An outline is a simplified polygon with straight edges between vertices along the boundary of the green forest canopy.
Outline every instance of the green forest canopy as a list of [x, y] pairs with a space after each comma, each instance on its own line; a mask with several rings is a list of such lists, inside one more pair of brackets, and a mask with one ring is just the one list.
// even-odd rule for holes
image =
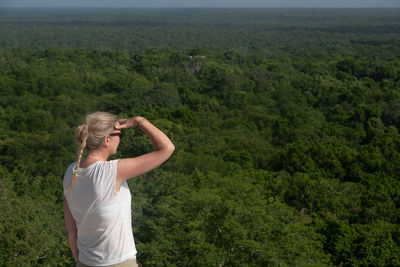
[[[4, 9], [0, 18], [0, 148], [1, 152], [0, 181], [0, 262], [6, 266], [74, 266], [63, 221], [61, 180], [66, 167], [75, 159], [74, 128], [83, 121], [85, 115], [96, 110], [104, 110], [123, 116], [143, 115], [166, 132], [177, 147], [171, 159], [160, 168], [129, 181], [133, 197], [133, 227], [140, 260], [144, 266], [388, 266], [399, 266], [400, 242], [399, 213], [400, 197], [399, 167], [400, 151], [400, 43], [398, 10], [325, 9], [167, 9], [90, 10], [64, 9]], [[116, 158], [139, 155], [151, 149], [151, 144], [139, 130], [129, 130]]]

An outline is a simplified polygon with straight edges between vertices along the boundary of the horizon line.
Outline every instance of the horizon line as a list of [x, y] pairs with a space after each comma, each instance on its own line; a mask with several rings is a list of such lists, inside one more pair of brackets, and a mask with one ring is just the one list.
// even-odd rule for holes
[[380, 9], [395, 8], [400, 8], [400, 6], [365, 6], [361, 7], [357, 6], [77, 6], [73, 5], [57, 6], [56, 5], [52, 6], [30, 6], [0, 6], [0, 8], [110, 8], [114, 9], [125, 8], [139, 8], [158, 9], [171, 8], [186, 9], [191, 8], [198, 9], [196, 8], [203, 9], [216, 8], [221, 9], [219, 8], [234, 9], [244, 9], [267, 8], [286, 8], [284, 9], [297, 8], [304, 9], [311, 8], [348, 9], [367, 9], [376, 8]]

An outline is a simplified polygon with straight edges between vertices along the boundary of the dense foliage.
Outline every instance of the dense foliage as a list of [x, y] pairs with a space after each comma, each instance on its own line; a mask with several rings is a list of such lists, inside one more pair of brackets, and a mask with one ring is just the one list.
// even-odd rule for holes
[[[74, 129], [91, 111], [102, 110], [125, 116], [142, 115], [166, 132], [176, 146], [175, 154], [162, 167], [129, 181], [133, 199], [133, 226], [139, 261], [148, 266], [400, 266], [400, 134], [400, 21], [392, 10], [98, 10], [2, 10], [0, 29], [0, 152], [0, 266], [73, 266], [63, 219], [61, 179], [66, 168], [75, 158]], [[130, 129], [115, 158], [139, 155], [151, 150], [150, 143], [138, 129]]]

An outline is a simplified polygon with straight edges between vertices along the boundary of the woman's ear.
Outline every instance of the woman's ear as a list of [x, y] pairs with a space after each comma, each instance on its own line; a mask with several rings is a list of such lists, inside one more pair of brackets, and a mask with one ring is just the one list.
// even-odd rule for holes
[[110, 136], [108, 135], [104, 138], [103, 143], [106, 147], [107, 146], [109, 145], [111, 140], [110, 141]]

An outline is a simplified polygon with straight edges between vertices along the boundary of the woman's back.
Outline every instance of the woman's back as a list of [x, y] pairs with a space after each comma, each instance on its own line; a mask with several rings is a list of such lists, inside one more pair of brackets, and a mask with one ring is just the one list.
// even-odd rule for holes
[[[126, 180], [121, 186], [118, 193], [115, 186], [118, 160], [112, 161], [99, 161], [95, 162], [86, 168], [79, 168], [75, 186], [69, 188], [66, 192], [65, 196], [77, 225], [78, 231], [77, 236], [78, 238], [77, 243], [80, 253], [79, 258], [82, 263], [89, 265], [110, 265], [118, 263], [130, 258], [135, 257], [136, 252], [131, 225], [131, 195]], [[76, 164], [72, 163], [67, 170], [65, 174], [63, 183], [64, 189], [70, 184]]]

